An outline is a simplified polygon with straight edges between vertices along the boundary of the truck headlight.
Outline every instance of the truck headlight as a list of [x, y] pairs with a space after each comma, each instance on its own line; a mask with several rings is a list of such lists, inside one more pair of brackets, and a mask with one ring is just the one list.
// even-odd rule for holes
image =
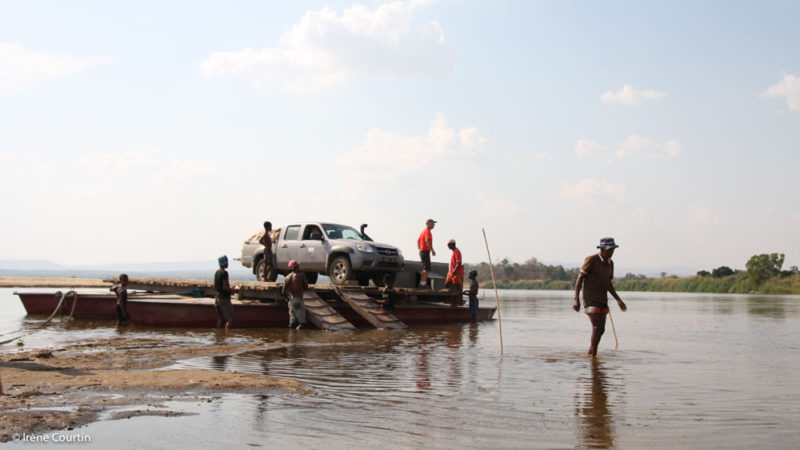
[[375, 253], [375, 250], [373, 246], [362, 244], [356, 244], [356, 248], [360, 251], [364, 253]]
[[397, 250], [397, 252], [398, 256], [402, 257], [403, 255], [402, 251], [399, 247]]

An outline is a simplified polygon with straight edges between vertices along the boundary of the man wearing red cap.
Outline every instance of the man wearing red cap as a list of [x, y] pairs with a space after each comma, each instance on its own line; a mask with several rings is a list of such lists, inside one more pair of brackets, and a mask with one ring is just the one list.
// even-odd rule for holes
[[300, 271], [299, 263], [295, 260], [290, 260], [288, 268], [293, 271], [286, 277], [284, 287], [284, 295], [288, 302], [289, 310], [290, 328], [301, 329], [306, 322], [306, 312], [303, 297], [304, 291], [308, 289], [309, 285], [305, 277], [304, 273]]

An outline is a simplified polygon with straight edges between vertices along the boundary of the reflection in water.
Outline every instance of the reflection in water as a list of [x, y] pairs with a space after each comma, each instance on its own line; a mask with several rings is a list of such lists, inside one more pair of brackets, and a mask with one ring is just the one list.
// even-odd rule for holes
[[748, 312], [750, 315], [776, 319], [784, 319], [787, 315], [787, 303], [784, 301], [774, 301], [774, 299], [758, 296], [748, 297], [747, 306]]
[[575, 414], [582, 420], [579, 426], [580, 432], [580, 441], [578, 446], [592, 448], [608, 448], [614, 446], [614, 436], [613, 417], [608, 398], [606, 375], [601, 361], [596, 358], [591, 359], [591, 379], [585, 378], [581, 380], [588, 390], [582, 394], [578, 393], [575, 397], [576, 403]]

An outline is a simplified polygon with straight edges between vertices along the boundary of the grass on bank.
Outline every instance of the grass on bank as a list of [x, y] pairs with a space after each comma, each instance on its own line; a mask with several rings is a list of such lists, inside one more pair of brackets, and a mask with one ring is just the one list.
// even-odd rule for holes
[[[708, 276], [677, 277], [634, 279], [614, 279], [614, 286], [617, 291], [674, 292], [712, 293], [770, 294], [793, 294], [800, 295], [800, 275], [770, 278], [757, 286], [751, 282], [746, 272], [742, 272], [729, 276], [716, 278]], [[502, 280], [496, 284], [499, 289], [563, 290], [573, 290], [576, 282], [567, 280]], [[491, 286], [491, 279], [482, 283], [483, 288]]]

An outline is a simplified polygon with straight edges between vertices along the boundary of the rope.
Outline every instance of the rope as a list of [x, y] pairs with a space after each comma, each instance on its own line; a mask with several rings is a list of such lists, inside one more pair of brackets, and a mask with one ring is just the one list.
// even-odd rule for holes
[[[72, 312], [70, 315], [70, 320], [72, 317], [72, 313], [74, 313], [78, 298], [78, 294], [73, 289], [62, 294], [61, 298], [56, 307], [49, 317], [37, 328], [31, 331], [7, 340], [1, 341], [0, 345], [4, 345], [19, 339], [23, 337], [28, 336], [42, 330], [55, 316], [60, 311], [65, 299], [68, 295], [72, 294], [74, 298]], [[16, 330], [18, 331], [6, 333], [6, 335], [16, 333], [22, 331], [22, 329]]]

